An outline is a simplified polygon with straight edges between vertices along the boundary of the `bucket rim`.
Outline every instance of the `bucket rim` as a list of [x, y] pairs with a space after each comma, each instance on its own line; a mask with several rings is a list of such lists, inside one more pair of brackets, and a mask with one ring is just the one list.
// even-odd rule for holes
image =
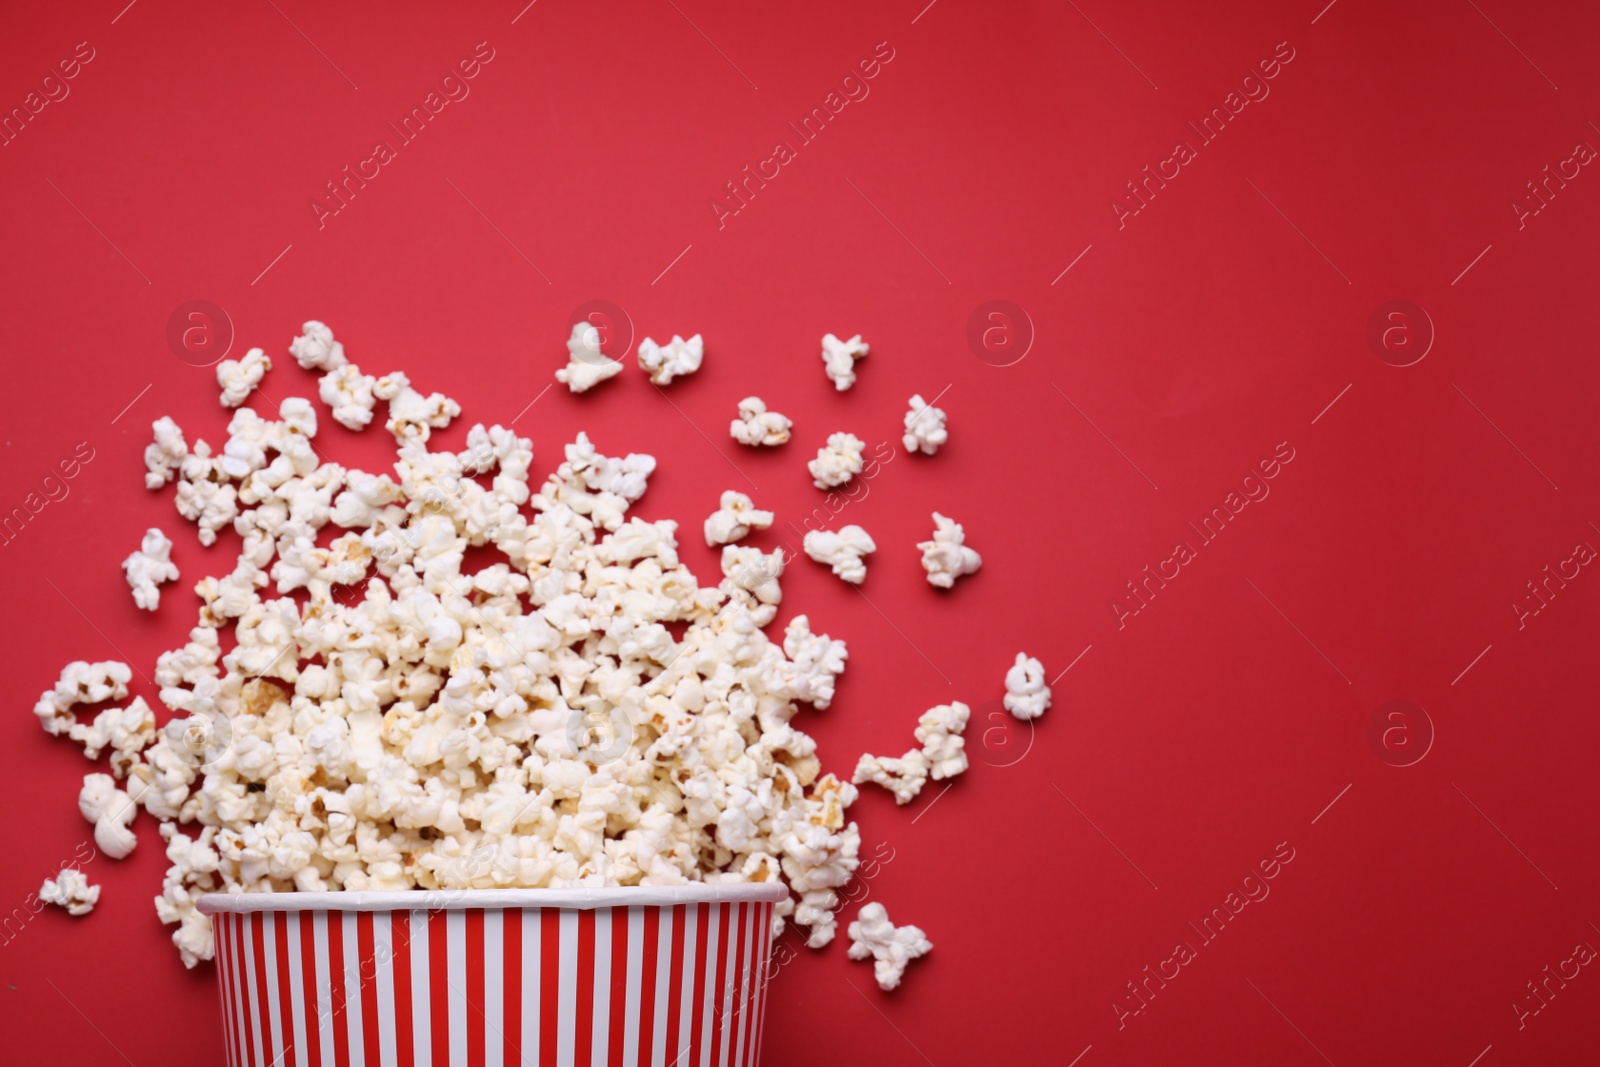
[[320, 911], [337, 912], [378, 912], [526, 908], [552, 908], [586, 910], [632, 906], [664, 906], [707, 903], [775, 903], [789, 897], [788, 886], [776, 881], [757, 883], [696, 883], [672, 886], [621, 886], [613, 887], [309, 892], [240, 892], [203, 894], [196, 902], [197, 909], [204, 914]]

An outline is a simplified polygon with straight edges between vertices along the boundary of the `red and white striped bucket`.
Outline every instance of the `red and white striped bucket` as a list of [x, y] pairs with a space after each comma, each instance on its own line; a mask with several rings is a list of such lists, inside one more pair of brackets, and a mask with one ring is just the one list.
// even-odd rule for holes
[[752, 1067], [758, 1062], [770, 955], [773, 905], [788, 892], [780, 883], [505, 891], [211, 894], [198, 901], [213, 923], [229, 1067], [619, 1067]]

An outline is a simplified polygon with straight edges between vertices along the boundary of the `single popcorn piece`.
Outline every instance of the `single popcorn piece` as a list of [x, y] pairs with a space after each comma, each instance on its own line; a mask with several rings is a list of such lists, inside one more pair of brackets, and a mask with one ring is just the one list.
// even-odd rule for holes
[[1039, 660], [1029, 657], [1024, 653], [1018, 653], [1014, 665], [1006, 672], [1004, 706], [1016, 719], [1027, 720], [1038, 718], [1051, 704], [1051, 691], [1044, 678], [1044, 668]]
[[928, 761], [920, 750], [912, 749], [899, 758], [863, 754], [859, 759], [852, 778], [854, 784], [873, 783], [892, 791], [898, 805], [905, 805], [918, 795], [929, 777], [930, 769]]
[[652, 382], [659, 386], [667, 385], [676, 378], [689, 375], [699, 370], [703, 360], [703, 340], [698, 332], [686, 341], [676, 334], [667, 345], [661, 346], [648, 337], [639, 345], [638, 360], [640, 367], [648, 373]]
[[[572, 393], [581, 393], [620, 373], [623, 368], [623, 362], [606, 357], [601, 350], [599, 331], [585, 320], [573, 324], [570, 336], [566, 343], [569, 354], [569, 364], [555, 372], [556, 381], [566, 384]], [[641, 363], [643, 358], [641, 346]]]
[[45, 879], [38, 893], [38, 899], [45, 903], [54, 904], [66, 910], [71, 916], [83, 916], [92, 911], [99, 899], [101, 887], [90, 885], [85, 874], [76, 868], [68, 867], [62, 869], [55, 879]]
[[172, 481], [188, 454], [188, 447], [181, 430], [170, 417], [163, 417], [153, 422], [154, 442], [146, 447], [144, 457], [147, 473], [145, 481], [147, 488], [158, 489]]
[[910, 398], [909, 409], [903, 421], [905, 431], [902, 441], [908, 451], [932, 455], [949, 439], [946, 427], [946, 414], [943, 410], [926, 403], [919, 393]]
[[334, 420], [351, 430], [360, 431], [370, 424], [376, 402], [375, 391], [377, 377], [363, 374], [355, 364], [346, 362], [335, 367], [322, 376], [318, 385], [320, 399], [331, 408]]
[[719, 509], [705, 519], [704, 532], [707, 545], [713, 547], [727, 544], [740, 540], [749, 534], [752, 529], [768, 529], [774, 521], [774, 512], [755, 509], [753, 501], [746, 495], [735, 491], [724, 491], [721, 496]]
[[866, 576], [865, 556], [877, 549], [872, 537], [861, 527], [851, 524], [836, 531], [811, 530], [804, 535], [803, 544], [806, 554], [815, 561], [829, 566], [835, 575], [852, 584], [859, 584]]
[[863, 341], [860, 333], [843, 342], [831, 332], [822, 337], [821, 357], [825, 365], [825, 373], [834, 384], [837, 391], [845, 391], [851, 388], [856, 380], [854, 365], [856, 361], [866, 357], [870, 346]]
[[110, 774], [86, 774], [79, 798], [79, 809], [85, 820], [93, 824], [95, 841], [100, 850], [113, 859], [122, 859], [131, 853], [138, 842], [130, 827], [138, 810], [129, 794], [118, 788]]
[[172, 543], [159, 528], [149, 528], [144, 535], [139, 550], [129, 555], [122, 563], [128, 584], [132, 589], [134, 601], [138, 607], [148, 611], [155, 611], [159, 605], [160, 595], [159, 584], [175, 580], [180, 576], [177, 566], [170, 561]]
[[289, 350], [301, 368], [311, 370], [331, 371], [347, 363], [342, 343], [336, 341], [330, 328], [320, 321], [311, 320], [303, 323], [302, 334], [291, 342]]
[[792, 421], [781, 414], [769, 410], [761, 397], [750, 396], [740, 401], [738, 407], [739, 417], [730, 423], [730, 434], [740, 444], [751, 447], [775, 447], [788, 442], [791, 435]]
[[956, 701], [949, 704], [935, 706], [921, 716], [914, 734], [921, 747], [921, 754], [928, 762], [930, 775], [935, 781], [949, 778], [968, 770], [968, 761], [964, 751], [964, 739], [961, 735], [968, 723], [970, 710], [966, 704]]
[[394, 372], [376, 380], [373, 391], [375, 398], [388, 401], [390, 414], [385, 427], [400, 442], [411, 440], [426, 442], [433, 428], [444, 428], [462, 411], [457, 402], [437, 392], [425, 397], [411, 386], [408, 376], [402, 372]]
[[69, 736], [78, 725], [72, 710], [79, 705], [102, 703], [126, 698], [133, 671], [129, 665], [115, 661], [88, 662], [75, 660], [66, 666], [52, 689], [45, 690], [33, 709], [46, 732], [54, 736]]
[[826, 490], [844, 485], [864, 468], [863, 456], [865, 443], [850, 433], [840, 432], [830, 435], [825, 446], [818, 451], [816, 458], [807, 464], [816, 488]]
[[218, 364], [216, 375], [221, 392], [220, 401], [223, 407], [237, 408], [260, 383], [273, 364], [262, 348], [251, 348], [241, 360], [223, 360]]
[[957, 578], [974, 573], [980, 569], [982, 562], [981, 556], [973, 549], [965, 545], [965, 534], [962, 526], [937, 512], [933, 512], [935, 530], [931, 540], [918, 543], [917, 547], [922, 552], [921, 561], [930, 585], [941, 588], [951, 588]]
[[911, 925], [896, 927], [889, 920], [886, 909], [880, 902], [872, 901], [861, 907], [857, 920], [849, 924], [847, 932], [851, 944], [847, 954], [851, 960], [874, 959], [874, 975], [881, 990], [889, 991], [899, 987], [908, 963], [928, 953], [933, 946], [921, 928]]

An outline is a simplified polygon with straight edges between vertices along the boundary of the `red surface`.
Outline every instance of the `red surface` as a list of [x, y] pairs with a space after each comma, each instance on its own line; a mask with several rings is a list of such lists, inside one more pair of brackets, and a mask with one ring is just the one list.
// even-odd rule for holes
[[[313, 385], [283, 354], [301, 319], [325, 318], [368, 370], [398, 368], [462, 401], [466, 425], [519, 418], [543, 477], [579, 428], [608, 451], [649, 450], [663, 461], [640, 513], [682, 520], [685, 559], [709, 578], [715, 558], [692, 534], [723, 488], [745, 489], [788, 521], [755, 542], [778, 545], [821, 500], [801, 465], [831, 430], [895, 443], [907, 396], [943, 394], [953, 439], [935, 459], [899, 453], [836, 522], [861, 522], [882, 546], [860, 595], [803, 559], [786, 578], [785, 608], [850, 641], [851, 665], [831, 710], [801, 717], [840, 773], [864, 750], [901, 752], [922, 709], [955, 698], [977, 707], [971, 773], [905, 811], [870, 789], [855, 810], [873, 863], [866, 891], [937, 944], [890, 996], [837, 944], [786, 965], [773, 986], [765, 1062], [1335, 1063], [1546, 1064], [1593, 1062], [1600, 979], [1586, 966], [1520, 1026], [1512, 1004], [1581, 942], [1600, 947], [1600, 858], [1593, 847], [1598, 578], [1585, 568], [1520, 629], [1511, 603], [1581, 543], [1598, 546], [1593, 303], [1600, 179], [1586, 166], [1520, 227], [1510, 203], [1582, 143], [1598, 146], [1593, 9], [1504, 3], [1111, 5], [805, 4], [786, 13], [710, 0], [631, 4], [507, 3], [439, 11], [414, 4], [331, 12], [298, 0], [239, 6], [112, 2], [9, 10], [0, 43], [0, 104], [14, 106], [85, 39], [95, 56], [1, 153], [8, 390], [0, 506], [16, 507], [82, 441], [94, 457], [0, 554], [11, 617], [0, 777], [12, 845], [0, 872], [0, 909], [15, 909], [89, 837], [73, 803], [85, 763], [27, 711], [69, 658], [127, 658], [145, 673], [192, 621], [190, 582], [231, 566], [232, 542], [202, 551], [163, 494], [142, 489], [140, 452], [161, 413], [218, 445], [226, 422], [212, 377], [168, 352], [165, 322], [182, 301], [211, 299], [278, 361], [263, 390], [271, 403]], [[222, 1036], [212, 973], [184, 971], [149, 906], [165, 864], [151, 822], [130, 860], [88, 864], [105, 897], [90, 918], [40, 913], [0, 948], [0, 1025], [9, 1062], [215, 1064]], [[569, 312], [591, 298], [625, 306], [640, 334], [705, 333], [706, 369], [660, 396], [635, 369], [583, 399], [550, 390]], [[320, 230], [308, 201], [484, 40], [494, 51], [469, 87]], [[722, 229], [707, 203], [885, 40], [894, 59]], [[1108, 203], [1286, 40], [1295, 58], [1122, 229]], [[1295, 459], [1125, 627], [1107, 606], [1283, 442]], [[1066, 675], [1032, 739], [985, 731], [1005, 668], [1020, 647]], [[965, 523], [986, 567], [947, 596], [924, 585], [913, 548], [935, 507]], [[134, 609], [117, 564], [152, 523], [173, 533], [183, 577], [153, 618]], [[1015, 366], [991, 367], [967, 348], [968, 316], [991, 298], [1026, 307], [1038, 340]], [[1401, 298], [1427, 309], [1438, 335], [1423, 361], [1402, 369], [1378, 360], [1366, 337], [1374, 309]], [[1426, 708], [1437, 738], [1415, 766], [1388, 766], [1366, 740], [1373, 711], [1398, 698]], [[723, 431], [737, 399], [755, 391], [797, 419], [796, 441], [772, 454], [737, 451]], [[1195, 925], [1284, 841], [1294, 856], [1214, 941], [1201, 945]], [[862, 331], [874, 346], [854, 392], [836, 395], [820, 371], [818, 336]], [[1197, 956], [1120, 1028], [1114, 1000], [1183, 940]], [[383, 437], [327, 428], [321, 442], [337, 459], [379, 463]]]

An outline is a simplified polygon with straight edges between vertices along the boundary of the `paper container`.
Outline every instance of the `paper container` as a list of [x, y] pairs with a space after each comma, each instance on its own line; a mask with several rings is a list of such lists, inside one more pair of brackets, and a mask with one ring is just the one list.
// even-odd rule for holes
[[507, 1067], [524, 1066], [750, 1067], [758, 1062], [771, 944], [771, 911], [787, 890], [774, 883], [559, 890], [241, 894], [206, 894], [197, 905], [213, 919], [228, 1065], [232, 1067]]

